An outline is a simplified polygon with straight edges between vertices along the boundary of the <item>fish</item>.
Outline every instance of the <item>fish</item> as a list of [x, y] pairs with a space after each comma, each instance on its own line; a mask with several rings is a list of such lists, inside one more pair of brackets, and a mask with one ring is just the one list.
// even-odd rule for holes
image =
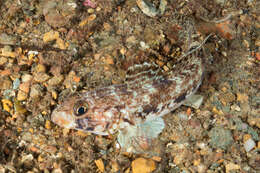
[[[147, 141], [155, 138], [161, 133], [165, 126], [164, 120], [161, 118], [182, 105], [184, 101], [194, 94], [198, 89], [202, 81], [204, 68], [201, 57], [192, 51], [180, 60], [175, 63], [171, 70], [165, 71], [154, 62], [145, 61], [131, 65], [127, 68], [126, 77], [123, 83], [102, 87], [86, 92], [80, 92], [68, 97], [52, 112], [51, 119], [54, 123], [62, 127], [84, 131], [99, 135], [109, 135], [118, 133], [118, 143], [125, 148], [133, 148], [133, 144], [143, 140]], [[147, 59], [147, 55], [143, 55], [143, 59]]]

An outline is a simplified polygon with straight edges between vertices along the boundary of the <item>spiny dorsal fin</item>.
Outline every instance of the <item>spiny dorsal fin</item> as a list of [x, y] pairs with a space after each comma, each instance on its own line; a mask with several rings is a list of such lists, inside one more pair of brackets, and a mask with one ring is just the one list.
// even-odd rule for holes
[[145, 81], [145, 79], [152, 79], [159, 76], [161, 74], [161, 70], [158, 65], [157, 65], [153, 62], [144, 62], [141, 64], [135, 64], [129, 67], [126, 74], [126, 82], [129, 82], [139, 80]]

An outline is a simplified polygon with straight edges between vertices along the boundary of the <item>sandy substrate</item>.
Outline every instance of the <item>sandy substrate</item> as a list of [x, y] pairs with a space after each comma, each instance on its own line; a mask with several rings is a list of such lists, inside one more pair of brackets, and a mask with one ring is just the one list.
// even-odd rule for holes
[[[255, 0], [241, 1], [230, 1], [218, 0], [206, 1], [192, 0], [188, 1], [178, 0], [168, 0], [164, 10], [158, 11], [154, 15], [147, 7], [140, 6], [141, 0], [80, 0], [44, 0], [40, 1], [32, 0], [1, 0], [0, 5], [0, 98], [1, 102], [0, 121], [0, 173], [11, 172], [119, 172], [139, 172], [180, 172], [184, 173], [195, 172], [205, 173], [224, 172], [230, 173], [239, 172], [245, 172], [255, 173], [260, 171], [260, 144], [259, 140], [260, 116], [260, 69], [259, 65], [260, 57], [260, 17], [259, 13], [260, 3]], [[201, 50], [205, 68], [205, 74], [203, 82], [197, 93], [205, 98], [199, 109], [182, 106], [164, 117], [166, 128], [147, 150], [138, 150], [138, 154], [123, 152], [118, 145], [115, 135], [104, 137], [72, 130], [64, 129], [51, 122], [51, 114], [54, 109], [67, 95], [77, 92], [89, 91], [99, 87], [122, 83], [125, 77], [125, 70], [121, 68], [122, 61], [135, 52], [150, 49], [168, 57], [150, 57], [165, 71], [169, 70], [179, 56], [187, 51], [191, 42], [201, 42], [209, 33], [213, 33]], [[157, 11], [160, 5], [160, 0], [151, 1]]]

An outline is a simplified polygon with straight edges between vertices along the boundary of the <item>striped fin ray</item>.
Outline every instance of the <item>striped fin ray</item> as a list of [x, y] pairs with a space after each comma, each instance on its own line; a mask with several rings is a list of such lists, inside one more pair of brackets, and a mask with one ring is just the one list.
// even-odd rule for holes
[[144, 62], [140, 64], [135, 64], [129, 67], [127, 71], [126, 76], [125, 83], [129, 85], [129, 86], [136, 85], [142, 85], [142, 86], [147, 83], [150, 83], [152, 79], [153, 80], [156, 80], [162, 78], [162, 71], [158, 65], [153, 62]]

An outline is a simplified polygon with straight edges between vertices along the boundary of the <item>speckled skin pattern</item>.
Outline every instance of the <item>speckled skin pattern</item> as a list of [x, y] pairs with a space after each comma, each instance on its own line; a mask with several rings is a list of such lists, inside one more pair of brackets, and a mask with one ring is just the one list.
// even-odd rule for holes
[[54, 110], [51, 117], [53, 122], [63, 127], [81, 130], [101, 135], [107, 135], [112, 134], [118, 130], [123, 129], [129, 126], [133, 126], [146, 120], [146, 119], [164, 115], [172, 111], [181, 105], [185, 99], [186, 99], [196, 91], [201, 83], [203, 71], [202, 60], [194, 54], [190, 54], [175, 63], [172, 69], [166, 72], [161, 70], [157, 65], [153, 63], [143, 62], [138, 64], [134, 64], [128, 67], [126, 79], [123, 84], [109, 86], [83, 93], [79, 93], [66, 99], [65, 101]]

